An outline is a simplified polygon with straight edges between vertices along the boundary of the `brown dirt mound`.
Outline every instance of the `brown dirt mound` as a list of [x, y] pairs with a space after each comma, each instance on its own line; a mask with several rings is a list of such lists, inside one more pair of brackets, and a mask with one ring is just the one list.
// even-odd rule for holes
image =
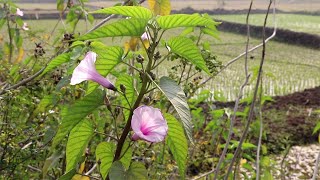
[[320, 87], [316, 87], [311, 89], [306, 89], [302, 92], [295, 92], [295, 93], [283, 96], [277, 96], [273, 98], [276, 101], [272, 103], [270, 103], [265, 107], [268, 108], [273, 108], [278, 109], [285, 108], [291, 105], [292, 106], [304, 106], [312, 108], [313, 107], [320, 107]]

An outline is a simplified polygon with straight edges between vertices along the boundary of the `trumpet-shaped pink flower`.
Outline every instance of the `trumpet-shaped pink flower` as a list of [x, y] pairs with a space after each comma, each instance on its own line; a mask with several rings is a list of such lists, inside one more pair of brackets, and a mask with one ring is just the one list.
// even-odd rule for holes
[[29, 29], [28, 25], [25, 21], [22, 27], [23, 30], [28, 31]]
[[24, 14], [23, 11], [21, 11], [18, 7], [16, 10], [16, 14], [17, 16], [21, 16], [21, 18]]
[[86, 80], [90, 80], [98, 83], [106, 88], [116, 91], [116, 89], [114, 85], [108, 80], [102, 76], [98, 73], [95, 67], [95, 63], [97, 55], [96, 53], [92, 52], [88, 52], [85, 57], [80, 63], [74, 70], [72, 76], [70, 84], [73, 85], [79, 84], [80, 83]]
[[167, 134], [168, 128], [167, 122], [166, 121], [162, 115], [159, 109], [147, 106], [140, 106], [134, 110], [131, 122], [131, 126], [134, 132], [134, 135], [132, 136], [132, 140], [136, 140], [141, 139], [154, 143], [159, 142], [164, 140]]

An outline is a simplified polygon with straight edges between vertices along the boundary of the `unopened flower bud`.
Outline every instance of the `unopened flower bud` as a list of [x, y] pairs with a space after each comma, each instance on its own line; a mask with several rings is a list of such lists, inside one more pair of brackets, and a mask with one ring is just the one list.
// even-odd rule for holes
[[118, 106], [117, 106], [114, 111], [115, 111], [115, 115], [118, 116], [120, 114], [121, 110], [122, 109]]
[[111, 104], [108, 97], [105, 97], [104, 101], [108, 110], [111, 111], [112, 111]]
[[138, 63], [143, 63], [144, 59], [144, 57], [139, 54], [136, 59]]
[[149, 74], [153, 81], [154, 80], [156, 79], [156, 75], [154, 73], [150, 72], [149, 73]]
[[159, 60], [161, 57], [161, 55], [159, 51], [158, 50], [154, 56], [154, 59], [157, 60]]
[[126, 88], [125, 85], [121, 84], [120, 85], [120, 89], [122, 93], [125, 93], [126, 92]]

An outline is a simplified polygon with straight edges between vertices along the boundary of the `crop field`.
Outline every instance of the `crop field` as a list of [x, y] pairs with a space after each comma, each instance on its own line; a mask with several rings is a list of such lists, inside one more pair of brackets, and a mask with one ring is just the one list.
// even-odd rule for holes
[[[265, 94], [272, 96], [289, 94], [297, 91], [301, 91], [306, 88], [312, 88], [320, 85], [320, 78], [319, 74], [320, 70], [320, 63], [319, 59], [320, 55], [320, 51], [299, 46], [287, 45], [289, 44], [270, 41], [267, 46], [266, 61], [264, 68], [265, 75], [263, 81]], [[220, 92], [224, 99], [229, 101], [235, 99], [240, 87], [244, 80], [244, 70], [243, 66], [244, 62], [244, 58], [242, 58], [222, 72], [212, 80], [207, 83], [206, 88], [210, 88], [214, 92]], [[211, 45], [213, 52], [217, 55], [217, 59], [224, 64], [235, 57], [244, 52], [245, 48], [246, 36], [230, 33], [220, 32], [220, 40], [214, 39], [209, 37], [205, 39], [211, 39]], [[50, 37], [50, 33], [57, 22], [56, 20], [34, 20], [32, 21], [28, 21], [32, 30], [39, 31], [37, 38], [33, 38], [35, 42], [39, 42], [41, 39]], [[258, 67], [261, 56], [261, 48], [256, 50], [249, 55], [249, 69], [251, 73]], [[82, 21], [79, 25], [79, 32], [75, 33], [83, 33], [92, 26]], [[51, 53], [54, 47], [50, 44], [55, 40], [50, 38], [50, 41], [43, 41], [43, 43], [48, 43], [43, 47], [47, 48], [47, 53]], [[159, 68], [157, 72], [166, 76], [168, 73], [169, 62], [167, 65]], [[258, 39], [251, 39], [250, 47], [252, 47], [262, 42]], [[248, 95], [253, 87], [255, 82], [251, 82], [249, 86], [245, 90], [245, 94]], [[175, 35], [180, 31], [176, 30], [165, 33], [166, 39], [169, 36]], [[118, 41], [121, 46], [127, 39], [120, 39], [114, 38], [113, 43]], [[64, 26], [60, 22], [55, 33], [59, 33], [59, 29], [64, 28]], [[111, 44], [111, 39], [107, 38], [102, 40], [107, 44]], [[29, 49], [29, 54], [32, 54], [32, 49]], [[37, 29], [34, 28], [38, 25]], [[160, 51], [166, 51], [164, 49]]]
[[[239, 9], [248, 9], [249, 5], [249, 1], [245, 0], [204, 0], [199, 0], [195, 1], [189, 0], [171, 0], [172, 8], [173, 9], [177, 10], [185, 8], [190, 7], [197, 10], [209, 9], [209, 10], [213, 9], [222, 8], [230, 10]], [[320, 2], [317, 0], [283, 0], [277, 2], [277, 9], [285, 11], [320, 11]], [[19, 3], [19, 6], [25, 9], [44, 9], [42, 10], [55, 9], [57, 4], [52, 3]], [[92, 6], [101, 7], [109, 7], [114, 5], [114, 4], [122, 2], [118, 0], [106, 1], [99, 0], [94, 2], [88, 2], [87, 4]], [[253, 5], [253, 9], [266, 9], [268, 1], [262, 0], [256, 0]], [[147, 3], [142, 4], [147, 6]]]
[[[303, 32], [320, 35], [320, 16], [305, 15], [297, 14], [278, 14], [277, 13], [276, 18], [277, 27], [284, 29], [286, 29], [298, 32]], [[240, 15], [215, 15], [214, 18], [217, 19], [231, 22], [244, 23], [246, 22], [246, 16], [247, 15], [244, 14]], [[251, 14], [249, 18], [249, 23], [252, 25], [262, 26], [265, 16], [264, 14]], [[267, 26], [272, 27], [273, 27], [273, 17], [269, 16], [267, 24]]]

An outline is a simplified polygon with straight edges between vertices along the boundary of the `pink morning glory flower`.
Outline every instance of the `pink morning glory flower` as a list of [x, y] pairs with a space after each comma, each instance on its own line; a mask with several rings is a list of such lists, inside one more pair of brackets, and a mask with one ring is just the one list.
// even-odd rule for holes
[[28, 25], [25, 21], [22, 27], [23, 30], [28, 31], [29, 29]]
[[86, 80], [90, 80], [98, 83], [106, 88], [116, 91], [116, 89], [114, 85], [108, 80], [102, 76], [98, 73], [95, 67], [95, 63], [97, 55], [95, 52], [91, 52], [91, 51], [87, 53], [85, 57], [80, 63], [74, 70], [72, 76], [70, 84], [73, 85], [79, 84], [80, 83]]
[[134, 110], [131, 122], [131, 126], [134, 132], [134, 135], [132, 136], [132, 140], [136, 140], [141, 139], [150, 142], [154, 143], [163, 141], [165, 138], [167, 134], [168, 128], [167, 122], [166, 121], [162, 115], [159, 109], [148, 106], [140, 106]]
[[16, 14], [17, 16], [21, 16], [21, 18], [24, 14], [23, 11], [21, 11], [18, 7], [16, 10]]
[[144, 40], [149, 40], [150, 39], [150, 35], [146, 32], [145, 32], [141, 35], [141, 39]]

